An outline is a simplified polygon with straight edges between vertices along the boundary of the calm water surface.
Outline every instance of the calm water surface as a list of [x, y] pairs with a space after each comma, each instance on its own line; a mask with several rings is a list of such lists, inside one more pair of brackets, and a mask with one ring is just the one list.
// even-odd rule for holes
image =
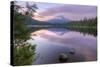
[[[68, 55], [68, 61], [66, 62], [73, 62], [88, 61], [94, 61], [98, 58], [96, 58], [97, 54], [97, 37], [92, 35], [86, 34], [84, 34], [81, 32], [72, 31], [67, 29], [61, 28], [51, 28], [47, 29], [41, 29], [31, 33], [31, 38], [32, 36], [33, 40], [31, 39], [28, 41], [33, 44], [35, 43], [36, 45], [36, 59], [34, 63], [32, 64], [46, 64], [55, 63], [59, 63], [59, 55], [63, 53], [64, 54]], [[68, 53], [72, 50], [74, 50], [75, 54], [72, 54]]]

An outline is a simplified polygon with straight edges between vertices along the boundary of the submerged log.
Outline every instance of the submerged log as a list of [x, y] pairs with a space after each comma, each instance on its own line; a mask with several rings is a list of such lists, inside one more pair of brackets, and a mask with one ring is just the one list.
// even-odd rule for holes
[[68, 58], [68, 55], [64, 53], [63, 53], [59, 55], [59, 62], [64, 63], [62, 62], [67, 62]]
[[32, 36], [37, 36], [37, 34], [32, 34]]

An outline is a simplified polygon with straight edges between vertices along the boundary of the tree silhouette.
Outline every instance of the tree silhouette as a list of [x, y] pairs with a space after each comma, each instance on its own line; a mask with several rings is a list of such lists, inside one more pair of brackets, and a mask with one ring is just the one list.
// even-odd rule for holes
[[[13, 1], [12, 4], [14, 6], [14, 10], [18, 12], [20, 10], [26, 14], [24, 15], [30, 16], [34, 16], [34, 13], [37, 11], [35, 10], [39, 8], [37, 6], [34, 2], [31, 6], [29, 3], [30, 2], [25, 2], [25, 7], [21, 7], [23, 6], [17, 4], [17, 1]], [[26, 8], [27, 10], [26, 11], [22, 10]]]
[[26, 9], [27, 7], [26, 15], [34, 16], [34, 14], [36, 11], [36, 9], [38, 9], [36, 5], [37, 4], [30, 5], [27, 1], [26, 4]]
[[[30, 37], [30, 35], [29, 28], [26, 26], [25, 21], [27, 17], [26, 16], [21, 14], [22, 13], [17, 12], [20, 10], [22, 10], [22, 8], [26, 8], [27, 7], [23, 7], [17, 4], [17, 2], [13, 1], [11, 3], [11, 9], [12, 9], [11, 13], [12, 11], [11, 15], [12, 13], [14, 14], [10, 16], [14, 17], [12, 18], [13, 22], [13, 28], [12, 26], [13, 30], [13, 37], [12, 35], [13, 39], [13, 43], [12, 52], [13, 50], [12, 54], [14, 55], [10, 56], [13, 58], [12, 65], [16, 65], [14, 66], [19, 65], [28, 65], [32, 64], [35, 59], [35, 44], [33, 45], [26, 43], [26, 39], [27, 41]], [[29, 4], [28, 7], [29, 9]]]

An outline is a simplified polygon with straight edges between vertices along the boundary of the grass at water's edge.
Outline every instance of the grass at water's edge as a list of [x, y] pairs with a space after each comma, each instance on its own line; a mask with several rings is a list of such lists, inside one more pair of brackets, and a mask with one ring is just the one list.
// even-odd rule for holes
[[13, 54], [14, 54], [13, 56], [14, 64], [12, 65], [16, 66], [29, 65], [30, 65], [34, 62], [35, 58], [35, 49], [36, 45], [25, 44], [27, 45], [14, 46], [13, 48], [14, 52]]

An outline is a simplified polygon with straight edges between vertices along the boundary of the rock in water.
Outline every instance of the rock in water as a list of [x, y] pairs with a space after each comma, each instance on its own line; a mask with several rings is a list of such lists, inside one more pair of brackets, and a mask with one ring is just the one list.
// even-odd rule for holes
[[68, 55], [64, 53], [63, 53], [59, 55], [59, 62], [63, 62], [62, 63], [67, 61], [68, 59]]
[[75, 50], [73, 49], [71, 49], [69, 53], [71, 54], [75, 54]]

